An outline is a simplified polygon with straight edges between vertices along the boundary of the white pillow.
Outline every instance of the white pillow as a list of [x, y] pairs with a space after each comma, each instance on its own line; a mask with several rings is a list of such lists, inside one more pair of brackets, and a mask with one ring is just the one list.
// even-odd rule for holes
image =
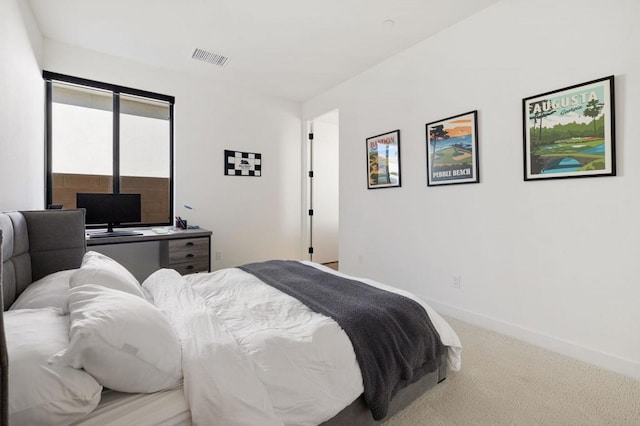
[[95, 284], [114, 289], [123, 291], [145, 298], [139, 282], [128, 270], [116, 261], [105, 255], [97, 252], [89, 251], [84, 255], [80, 269], [76, 270], [72, 275], [70, 279], [70, 287], [72, 288], [86, 284]]
[[9, 423], [17, 425], [55, 425], [68, 424], [83, 417], [94, 409], [100, 401], [102, 387], [86, 372], [62, 365], [51, 366], [46, 362], [50, 357], [68, 345], [69, 317], [61, 314], [59, 309], [52, 308], [34, 309], [24, 309], [4, 312], [4, 317], [9, 363]]
[[171, 388], [178, 384], [182, 380], [181, 361], [181, 346], [170, 322], [158, 308], [143, 299], [124, 292], [97, 285], [89, 284], [73, 288], [68, 293], [68, 309], [70, 313], [70, 342], [68, 347], [54, 356], [50, 361], [56, 365], [66, 365], [83, 369], [93, 376], [103, 386], [117, 391], [135, 393], [149, 393]]
[[66, 299], [66, 294], [70, 287], [69, 283], [71, 276], [76, 270], [64, 270], [46, 276], [32, 283], [23, 291], [10, 308], [10, 310], [21, 309], [35, 309], [49, 307], [62, 308]]

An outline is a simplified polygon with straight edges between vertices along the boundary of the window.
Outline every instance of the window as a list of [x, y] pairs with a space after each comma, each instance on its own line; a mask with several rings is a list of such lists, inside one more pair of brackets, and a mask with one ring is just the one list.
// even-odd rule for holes
[[80, 192], [99, 193], [141, 193], [141, 221], [138, 225], [170, 225], [173, 214], [173, 97], [43, 71], [46, 87], [46, 122], [47, 172], [46, 205], [60, 204], [69, 209], [76, 207], [76, 194]]

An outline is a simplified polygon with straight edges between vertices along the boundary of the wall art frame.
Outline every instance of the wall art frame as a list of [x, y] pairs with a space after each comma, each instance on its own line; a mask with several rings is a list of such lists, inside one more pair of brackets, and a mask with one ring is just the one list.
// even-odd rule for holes
[[523, 122], [523, 147], [524, 181], [585, 177], [616, 176], [614, 75], [525, 98], [522, 102]]
[[478, 137], [478, 129], [477, 110], [467, 112], [425, 124], [426, 142], [427, 186], [436, 186], [456, 184], [480, 183], [479, 170]]
[[243, 176], [260, 177], [262, 174], [262, 155], [258, 153], [243, 152], [228, 150], [224, 150], [224, 174], [230, 176]]
[[368, 138], [366, 139], [367, 157], [367, 179], [368, 189], [373, 189], [395, 187], [401, 187], [400, 141], [400, 130], [398, 129]]

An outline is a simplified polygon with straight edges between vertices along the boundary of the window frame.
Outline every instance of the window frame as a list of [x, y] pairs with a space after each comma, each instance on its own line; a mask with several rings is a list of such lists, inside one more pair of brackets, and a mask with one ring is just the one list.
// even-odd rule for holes
[[[112, 193], [120, 193], [120, 166], [119, 162], [120, 146], [120, 94], [126, 94], [165, 102], [169, 104], [169, 192], [169, 209], [168, 222], [156, 223], [141, 223], [130, 225], [121, 225], [121, 227], [139, 227], [172, 225], [172, 221], [174, 209], [174, 111], [175, 97], [128, 87], [116, 85], [78, 77], [43, 70], [43, 77], [45, 84], [45, 177], [46, 181], [45, 190], [45, 206], [52, 205], [53, 194], [52, 146], [53, 142], [52, 130], [53, 96], [53, 82], [59, 82], [99, 89], [112, 92], [113, 98], [112, 114], [113, 120], [112, 142], [113, 154]], [[87, 226], [87, 228], [98, 228], [102, 226]]]

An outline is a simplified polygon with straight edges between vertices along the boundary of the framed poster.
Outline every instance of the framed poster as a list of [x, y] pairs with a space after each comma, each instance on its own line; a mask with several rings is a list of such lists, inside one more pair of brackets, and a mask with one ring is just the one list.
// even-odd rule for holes
[[261, 168], [262, 166], [260, 153], [238, 152], [237, 151], [225, 150], [224, 153], [224, 171], [225, 175], [234, 176], [252, 176], [257, 177], [261, 176]]
[[479, 183], [478, 145], [477, 110], [469, 112], [426, 124], [427, 168], [427, 186], [470, 183]]
[[578, 177], [612, 176], [616, 174], [615, 156], [614, 105], [614, 76], [604, 78], [572, 86], [523, 99], [524, 157], [524, 180], [535, 180]]
[[367, 151], [367, 175], [368, 189], [395, 187], [401, 187], [400, 164], [400, 130], [395, 130], [390, 132], [375, 136], [366, 139]]

